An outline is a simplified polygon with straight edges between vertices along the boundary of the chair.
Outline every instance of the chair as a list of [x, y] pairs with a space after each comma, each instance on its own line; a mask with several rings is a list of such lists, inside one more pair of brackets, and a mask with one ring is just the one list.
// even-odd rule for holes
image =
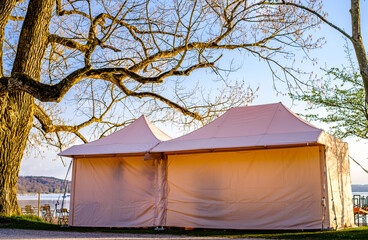
[[58, 224], [63, 225], [68, 225], [69, 213], [67, 209], [65, 208], [61, 209], [57, 209], [56, 211], [58, 215]]
[[34, 215], [35, 214], [35, 210], [33, 209], [31, 205], [26, 205], [24, 209], [24, 214], [29, 215]]
[[48, 204], [44, 204], [46, 205], [41, 206], [41, 210], [42, 218], [47, 222], [52, 223], [52, 218], [53, 216], [51, 212], [50, 205]]

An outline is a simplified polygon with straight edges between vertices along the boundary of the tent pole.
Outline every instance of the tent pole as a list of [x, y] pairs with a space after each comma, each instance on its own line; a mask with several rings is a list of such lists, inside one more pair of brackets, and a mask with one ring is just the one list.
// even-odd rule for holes
[[71, 200], [72, 211], [71, 216], [72, 216], [71, 220], [73, 221], [69, 222], [69, 225], [72, 226], [74, 225], [74, 221], [75, 203], [75, 194], [76, 178], [77, 160], [78, 159], [74, 158], [71, 160], [73, 161], [72, 174], [72, 185]]

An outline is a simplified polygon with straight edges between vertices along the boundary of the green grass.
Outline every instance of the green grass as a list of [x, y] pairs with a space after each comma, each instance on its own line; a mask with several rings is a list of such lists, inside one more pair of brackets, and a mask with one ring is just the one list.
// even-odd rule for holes
[[23, 216], [14, 216], [10, 217], [0, 216], [0, 228], [14, 228], [25, 229], [46, 230], [59, 230], [62, 228], [58, 225], [56, 225], [43, 222], [39, 217], [31, 215], [25, 215]]
[[368, 227], [353, 228], [336, 231], [312, 232], [261, 231], [230, 230], [219, 230], [199, 229], [191, 230], [173, 229], [161, 231], [156, 231], [150, 228], [149, 229], [133, 228], [98, 228], [62, 227], [59, 225], [51, 224], [43, 222], [40, 218], [33, 216], [14, 216], [12, 217], [0, 217], [0, 228], [6, 228], [29, 229], [40, 230], [63, 231], [90, 232], [130, 233], [135, 234], [168, 234], [177, 235], [200, 236], [229, 237], [228, 238], [250, 237], [257, 238], [290, 239], [368, 239]]

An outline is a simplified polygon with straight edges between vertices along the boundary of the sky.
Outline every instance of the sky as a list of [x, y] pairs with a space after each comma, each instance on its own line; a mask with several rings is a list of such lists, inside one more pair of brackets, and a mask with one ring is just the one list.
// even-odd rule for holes
[[[259, 87], [258, 96], [252, 104], [263, 104], [277, 102], [281, 102], [295, 112], [301, 114], [305, 113], [305, 103], [297, 102], [292, 102], [289, 97], [276, 94], [273, 87], [271, 74], [266, 64], [255, 59], [244, 57], [239, 59], [242, 64], [240, 69], [230, 76], [239, 80], [243, 80], [254, 88]], [[307, 63], [304, 67], [312, 70], [321, 76], [323, 74], [320, 68], [340, 67], [348, 64], [343, 49], [345, 41], [339, 33], [335, 30], [324, 24], [321, 29], [315, 33], [318, 36], [325, 37], [327, 43], [320, 49], [315, 50], [310, 53], [312, 57], [317, 57], [319, 65], [313, 66]], [[32, 175], [37, 176], [52, 176], [60, 178], [65, 178], [70, 158], [64, 158], [66, 167], [56, 156], [57, 152], [45, 150], [44, 158], [24, 158], [21, 163], [20, 174], [26, 176]], [[344, 0], [325, 0], [324, 3], [324, 11], [328, 13], [327, 19], [347, 32], [351, 32], [349, 11], [350, 1]], [[349, 153], [353, 157], [368, 170], [368, 141], [360, 140], [353, 138], [343, 139], [349, 143]], [[350, 162], [352, 184], [368, 184], [368, 174], [363, 171], [356, 163]], [[367, 25], [363, 25], [368, 22], [368, 1], [361, 1], [361, 8], [363, 39], [366, 47], [368, 47], [368, 36]], [[176, 130], [169, 125], [157, 124], [161, 129], [173, 137], [181, 136], [183, 133]], [[317, 122], [313, 122], [314, 126], [327, 130], [328, 125]], [[193, 75], [192, 77], [205, 77], [205, 70], [202, 73]], [[68, 179], [71, 178], [69, 173]]]

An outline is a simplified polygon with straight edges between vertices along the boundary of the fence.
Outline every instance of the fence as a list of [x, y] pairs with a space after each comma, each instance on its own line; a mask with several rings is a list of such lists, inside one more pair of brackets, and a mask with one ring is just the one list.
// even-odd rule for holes
[[66, 225], [68, 224], [69, 208], [70, 194], [46, 194], [37, 193], [33, 194], [18, 194], [18, 201], [24, 215], [35, 215], [40, 217], [44, 221], [57, 224]]
[[354, 223], [358, 226], [367, 226], [367, 222], [368, 206], [368, 196], [357, 195], [353, 195], [353, 201], [354, 219]]

